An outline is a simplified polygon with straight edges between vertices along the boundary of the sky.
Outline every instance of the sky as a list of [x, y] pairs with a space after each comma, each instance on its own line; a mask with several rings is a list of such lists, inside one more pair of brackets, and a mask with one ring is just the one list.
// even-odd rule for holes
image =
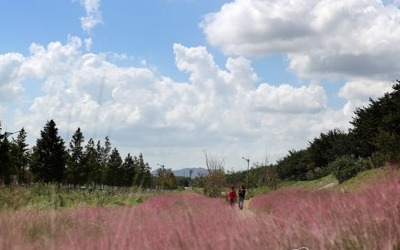
[[141, 153], [153, 170], [162, 165], [173, 170], [206, 166], [206, 156], [218, 161], [229, 171], [241, 171], [254, 164], [272, 164], [286, 156], [290, 150], [303, 150], [321, 134], [337, 128], [347, 133], [355, 110], [369, 104], [369, 98], [376, 99], [391, 91], [393, 83], [400, 78], [400, 1], [358, 0], [335, 1], [329, 0], [133, 0], [15, 0], [0, 2], [0, 116], [2, 133], [25, 129], [29, 146], [34, 146], [47, 121], [54, 120], [67, 148], [75, 131], [80, 127], [86, 142], [91, 138], [102, 143], [107, 135], [124, 160], [128, 153], [135, 157]]

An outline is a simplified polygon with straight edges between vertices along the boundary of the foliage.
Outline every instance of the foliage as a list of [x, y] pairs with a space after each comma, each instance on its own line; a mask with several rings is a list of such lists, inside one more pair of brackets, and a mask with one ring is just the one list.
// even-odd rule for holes
[[10, 158], [12, 166], [12, 174], [17, 177], [17, 183], [27, 183], [31, 181], [29, 177], [28, 169], [30, 158], [28, 145], [26, 142], [26, 136], [27, 138], [26, 132], [23, 127], [18, 133], [17, 139], [13, 139], [11, 143], [11, 147], [9, 153]]
[[107, 164], [106, 180], [105, 184], [107, 185], [114, 186], [123, 186], [123, 182], [125, 178], [126, 174], [126, 170], [123, 165], [123, 161], [117, 149], [115, 148], [114, 148], [111, 153]]
[[190, 177], [182, 176], [175, 176], [176, 182], [178, 186], [178, 188], [190, 187], [192, 184], [192, 179]]
[[155, 182], [158, 187], [162, 189], [169, 189], [169, 190], [178, 188], [177, 187], [177, 182], [175, 177], [171, 169], [167, 169], [163, 166], [157, 170], [156, 178]]
[[[310, 143], [308, 148], [300, 150], [291, 150], [287, 155], [276, 163], [278, 175], [281, 180], [292, 180], [301, 181], [317, 179], [335, 172], [335, 176], [342, 180], [354, 175], [362, 169], [380, 167], [387, 161], [392, 164], [400, 161], [400, 127], [400, 81], [397, 81], [392, 87], [393, 91], [376, 100], [370, 99], [370, 105], [355, 110], [353, 120], [349, 122], [354, 126], [347, 132], [341, 131], [337, 129], [331, 130], [326, 133], [322, 133]], [[349, 162], [346, 163], [342, 161], [334, 162], [344, 157], [354, 157], [354, 159], [363, 159], [364, 162], [355, 162], [355, 166]], [[336, 164], [347, 166], [338, 168], [333, 166]]]
[[270, 189], [273, 190], [277, 189], [279, 182], [280, 182], [278, 174], [277, 166], [270, 164], [272, 165], [254, 163], [248, 174], [249, 185], [247, 186], [250, 188], [259, 188], [265, 186]]
[[272, 165], [268, 166], [266, 166], [264, 167], [265, 171], [265, 180], [266, 186], [273, 190], [276, 190], [278, 186], [280, 180], [279, 179], [278, 172], [276, 166]]
[[2, 184], [9, 185], [11, 182], [11, 162], [10, 157], [8, 153], [10, 149], [10, 144], [6, 136], [5, 138], [0, 141], [0, 160], [1, 158], [0, 165], [0, 180]]
[[276, 170], [280, 179], [297, 180], [306, 180], [307, 172], [311, 168], [310, 164], [312, 164], [310, 160], [310, 153], [306, 150], [300, 150], [296, 151], [292, 149], [287, 156], [277, 162], [277, 166]]
[[138, 169], [138, 173], [135, 175], [134, 180], [135, 185], [143, 187], [149, 187], [153, 184], [151, 182], [152, 178], [150, 170], [151, 170], [149, 164], [144, 162], [143, 155], [140, 153], [138, 157], [135, 156], [134, 158], [134, 162], [137, 169]]
[[334, 161], [338, 158], [347, 155], [351, 154], [352, 150], [352, 145], [350, 142], [350, 138], [348, 134], [344, 132], [337, 129], [328, 131], [325, 135], [325, 133], [321, 133], [319, 138], [315, 138], [311, 143], [307, 151], [309, 152], [312, 163], [315, 168], [323, 169], [328, 166], [328, 164]]
[[375, 100], [370, 99], [370, 104], [368, 107], [360, 108], [355, 111], [356, 115], [351, 123], [354, 127], [351, 131], [351, 133], [356, 139], [357, 152], [361, 157], [366, 158], [377, 152], [387, 156], [388, 161], [399, 161], [400, 145], [397, 143], [400, 138], [400, 82], [398, 79], [392, 87], [393, 91], [391, 93], [387, 93], [382, 97], [375, 101]]
[[[86, 170], [87, 172], [87, 183], [96, 183], [102, 185], [105, 183], [105, 172], [104, 167], [102, 167], [101, 163], [99, 160], [99, 152], [95, 146], [95, 144], [92, 138], [90, 138], [85, 147], [84, 154], [84, 160], [85, 164], [83, 169], [81, 170]], [[85, 173], [80, 173], [83, 174]]]
[[50, 119], [46, 124], [44, 128], [41, 132], [41, 138], [37, 139], [36, 145], [33, 149], [32, 161], [31, 162], [32, 172], [37, 175], [38, 180], [43, 182], [48, 183], [52, 182], [61, 183], [64, 177], [65, 168], [67, 157], [64, 142], [58, 134], [58, 130], [54, 121]]
[[357, 108], [354, 113], [353, 121], [349, 122], [354, 126], [350, 131], [351, 136], [355, 139], [355, 157], [362, 157], [366, 158], [372, 155], [376, 151], [376, 147], [374, 142], [377, 135], [378, 135], [379, 125], [385, 112], [380, 103], [370, 99], [370, 105], [366, 107], [361, 108]]
[[[400, 153], [400, 147], [398, 142], [400, 138], [400, 81], [396, 81], [398, 82], [393, 86], [393, 91], [390, 93], [386, 93], [380, 100], [386, 111], [380, 124], [378, 137], [376, 142], [378, 151], [387, 152], [391, 156], [395, 156], [395, 162], [398, 158]], [[386, 134], [383, 135], [383, 140], [378, 140], [382, 132]]]
[[84, 137], [82, 132], [79, 127], [72, 136], [68, 149], [65, 148], [64, 142], [58, 134], [58, 130], [54, 121], [50, 120], [46, 124], [44, 128], [41, 132], [41, 137], [37, 140], [36, 145], [29, 149], [26, 143], [26, 133], [23, 128], [19, 131], [17, 139], [13, 139], [10, 143], [7, 138], [11, 133], [8, 132], [0, 133], [0, 184], [11, 185], [22, 184], [29, 185], [35, 182], [52, 183], [65, 183], [74, 187], [89, 187], [94, 188], [105, 185], [124, 186], [134, 186], [151, 187], [151, 176], [149, 164], [144, 162], [143, 155], [132, 157], [129, 153], [123, 162], [116, 147], [112, 151], [110, 139], [106, 136], [104, 145], [99, 141], [95, 142], [91, 137], [84, 146]]
[[67, 182], [72, 184], [76, 186], [77, 185], [83, 185], [88, 182], [89, 174], [85, 160], [84, 153], [83, 142], [84, 144], [84, 137], [79, 127], [72, 137], [71, 141], [69, 144], [69, 150], [68, 148], [69, 156], [67, 161], [66, 174], [66, 178]]
[[230, 185], [239, 186], [243, 184], [246, 184], [247, 187], [247, 185], [246, 181], [247, 181], [248, 174], [247, 169], [245, 172], [244, 170], [238, 171], [230, 170], [232, 171], [227, 171], [225, 174], [225, 182], [229, 184], [228, 186]]
[[395, 133], [388, 131], [380, 131], [376, 139], [376, 146], [378, 150], [377, 153], [381, 154], [387, 161], [392, 162], [400, 162], [400, 142], [399, 144], [400, 138], [400, 133]]
[[371, 167], [372, 168], [378, 168], [384, 166], [387, 158], [385, 157], [387, 156], [380, 154], [382, 153], [376, 152], [372, 154], [373, 155], [366, 160], [368, 160]]
[[333, 174], [338, 181], [340, 183], [341, 183], [357, 175], [358, 172], [362, 171], [365, 167], [365, 163], [363, 159], [356, 160], [350, 157], [340, 157], [330, 164], [329, 168], [333, 169]]
[[140, 171], [138, 161], [136, 157], [134, 158], [128, 153], [122, 164], [122, 166], [125, 170], [126, 171], [126, 175], [124, 179], [124, 185], [127, 186], [132, 186], [130, 185], [138, 186], [141, 184], [140, 183], [136, 181], [136, 176], [139, 175]]
[[209, 157], [206, 153], [205, 155], [207, 170], [208, 170], [207, 175], [203, 175], [203, 182], [204, 180], [203, 186], [204, 184], [203, 189], [204, 195], [211, 197], [217, 197], [221, 196], [222, 191], [225, 186], [225, 182], [224, 161], [220, 160], [215, 157]]

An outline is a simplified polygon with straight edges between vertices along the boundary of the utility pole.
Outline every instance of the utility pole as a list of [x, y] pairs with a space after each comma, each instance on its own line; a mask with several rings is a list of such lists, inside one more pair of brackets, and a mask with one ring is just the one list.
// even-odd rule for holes
[[[161, 183], [161, 189], [164, 190], [164, 184], [166, 176], [165, 171], [165, 165], [161, 164], [156, 163], [158, 164], [157, 165], [161, 167], [162, 171], [161, 169], [161, 174], [163, 175], [159, 176], [158, 177], [158, 178]], [[161, 181], [160, 179], [161, 177]]]
[[248, 158], [242, 157], [242, 160], [243, 158], [246, 162], [247, 160], [247, 167], [246, 182], [246, 188], [248, 188], [249, 182], [248, 181], [249, 169], [249, 165], [250, 159]]

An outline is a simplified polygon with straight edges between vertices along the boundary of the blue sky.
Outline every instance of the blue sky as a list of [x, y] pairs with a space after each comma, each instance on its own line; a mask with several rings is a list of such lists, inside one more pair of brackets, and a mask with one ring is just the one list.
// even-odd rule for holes
[[33, 146], [46, 122], [53, 118], [66, 144], [79, 126], [87, 142], [90, 138], [103, 141], [108, 136], [123, 158], [129, 153], [136, 156], [141, 152], [154, 170], [159, 163], [173, 169], [205, 166], [205, 154], [223, 161], [227, 170], [241, 170], [248, 167], [242, 156], [250, 158], [251, 163], [272, 163], [286, 155], [289, 150], [303, 149], [319, 134], [335, 128], [347, 131], [354, 109], [368, 103], [369, 98], [377, 98], [391, 90], [391, 84], [399, 78], [400, 61], [400, 21], [399, 1], [354, 0], [344, 1], [313, 0], [305, 1], [273, 0], [200, 1], [194, 0], [110, 1], [92, 0], [21, 0], [0, 2], [0, 111], [2, 131], [14, 131], [24, 128], [28, 134], [28, 143]]

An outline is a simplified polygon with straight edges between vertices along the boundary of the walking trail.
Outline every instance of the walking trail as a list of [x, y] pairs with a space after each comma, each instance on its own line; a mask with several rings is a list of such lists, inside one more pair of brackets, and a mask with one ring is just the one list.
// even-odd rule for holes
[[235, 206], [238, 211], [241, 214], [245, 216], [254, 216], [255, 214], [251, 210], [249, 205], [251, 201], [251, 199], [244, 201], [244, 205], [243, 210], [239, 210], [237, 203], [236, 206]]

